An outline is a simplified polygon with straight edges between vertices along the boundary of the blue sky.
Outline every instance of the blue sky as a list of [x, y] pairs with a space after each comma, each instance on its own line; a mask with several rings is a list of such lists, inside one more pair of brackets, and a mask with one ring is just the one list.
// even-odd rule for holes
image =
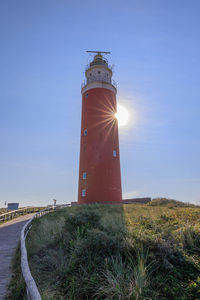
[[91, 58], [85, 50], [103, 50], [113, 52], [109, 58], [110, 64], [114, 64], [114, 78], [118, 86], [118, 102], [126, 106], [130, 112], [131, 124], [120, 131], [120, 141], [122, 184], [124, 197], [162, 196], [200, 204], [200, 132], [200, 20], [199, 16], [200, 4], [198, 0], [189, 1], [179, 0], [136, 0], [94, 1], [40, 0], [29, 1], [21, 0], [0, 1], [0, 80], [1, 84], [0, 93], [0, 207], [4, 205], [4, 201], [11, 202], [19, 201], [21, 205], [40, 205], [51, 204], [54, 197], [60, 203], [74, 201], [77, 197], [80, 132], [81, 100], [80, 86], [84, 78], [84, 69]]

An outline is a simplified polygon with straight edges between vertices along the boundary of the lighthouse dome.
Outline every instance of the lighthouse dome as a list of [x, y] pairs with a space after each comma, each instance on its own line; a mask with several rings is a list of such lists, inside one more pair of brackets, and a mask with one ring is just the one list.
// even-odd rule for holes
[[93, 61], [90, 63], [90, 67], [92, 66], [99, 65], [103, 65], [107, 67], [108, 67], [108, 63], [107, 60], [103, 59], [103, 57], [99, 52], [96, 56], [95, 54]]

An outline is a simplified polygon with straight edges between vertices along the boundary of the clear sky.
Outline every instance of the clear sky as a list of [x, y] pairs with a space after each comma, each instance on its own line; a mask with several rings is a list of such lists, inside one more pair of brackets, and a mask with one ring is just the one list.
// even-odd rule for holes
[[40, 205], [51, 204], [54, 197], [59, 203], [75, 201], [77, 198], [81, 111], [81, 83], [84, 79], [84, 69], [91, 58], [85, 50], [101, 50], [113, 52], [109, 57], [110, 64], [114, 64], [114, 78], [118, 86], [117, 100], [130, 110], [131, 124], [120, 131], [120, 142], [123, 197], [161, 196], [200, 204], [200, 16], [200, 1], [174, 0], [101, 0], [70, 1], [66, 0], [8, 0], [0, 2], [0, 142], [0, 208], [6, 202], [20, 201], [20, 205]]

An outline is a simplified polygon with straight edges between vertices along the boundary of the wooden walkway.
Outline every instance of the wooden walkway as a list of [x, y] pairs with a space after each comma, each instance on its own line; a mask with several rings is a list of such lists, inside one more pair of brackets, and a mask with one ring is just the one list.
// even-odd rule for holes
[[0, 225], [0, 300], [3, 300], [6, 294], [7, 287], [11, 278], [12, 272], [11, 274], [11, 269], [12, 259], [14, 255], [16, 247], [17, 247], [20, 237], [21, 230], [24, 225], [34, 214], [26, 214], [28, 215], [21, 216], [17, 218]]

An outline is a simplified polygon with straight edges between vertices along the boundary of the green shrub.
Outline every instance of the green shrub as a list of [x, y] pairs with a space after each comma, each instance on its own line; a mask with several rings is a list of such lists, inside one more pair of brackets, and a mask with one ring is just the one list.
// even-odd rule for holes
[[101, 218], [98, 212], [91, 210], [84, 209], [83, 211], [79, 211], [78, 213], [72, 213], [66, 216], [65, 221], [65, 231], [69, 231], [70, 233], [75, 232], [78, 230], [84, 234], [88, 229], [93, 228], [97, 228], [100, 224], [100, 220]]

